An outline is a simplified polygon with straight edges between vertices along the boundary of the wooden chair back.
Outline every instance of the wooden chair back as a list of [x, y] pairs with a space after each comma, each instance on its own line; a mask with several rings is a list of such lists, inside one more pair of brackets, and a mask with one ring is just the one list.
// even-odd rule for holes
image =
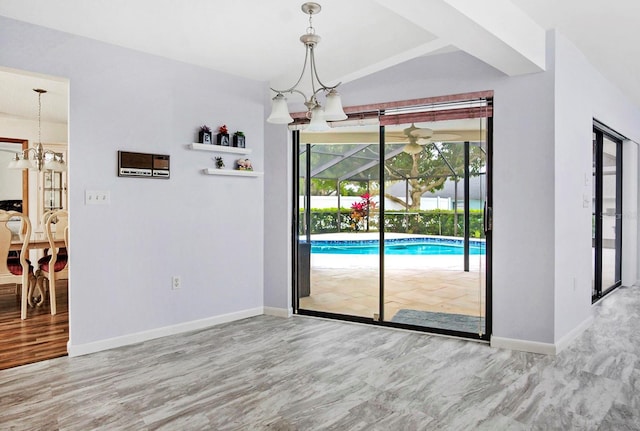
[[[30, 219], [24, 214], [14, 211], [0, 211], [0, 282], [9, 282], [21, 284], [21, 318], [26, 320], [27, 314], [27, 303], [29, 294], [30, 282], [30, 278], [33, 277], [28, 260], [28, 247], [31, 234], [31, 226]], [[22, 275], [16, 275], [12, 274], [8, 267], [9, 253], [11, 249], [12, 241], [19, 242], [19, 259], [22, 270]], [[15, 229], [10, 229], [12, 224]]]
[[68, 212], [65, 210], [56, 210], [45, 215], [45, 231], [50, 245], [49, 252], [51, 256], [50, 264], [50, 268], [54, 268], [59, 251], [55, 244], [56, 240], [64, 239], [66, 247], [68, 232]]
[[0, 210], [0, 275], [12, 275], [8, 268], [7, 264], [12, 243], [12, 241], [20, 241], [19, 255], [22, 266], [28, 273], [29, 263], [27, 262], [28, 254], [28, 245], [31, 232], [31, 224], [29, 218], [21, 213], [14, 211], [8, 211]]

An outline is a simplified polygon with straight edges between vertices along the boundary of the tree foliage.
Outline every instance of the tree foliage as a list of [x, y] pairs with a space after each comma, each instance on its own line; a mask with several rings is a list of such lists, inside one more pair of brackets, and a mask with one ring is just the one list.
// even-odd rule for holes
[[[433, 142], [424, 146], [423, 150], [416, 154], [400, 153], [385, 162], [385, 170], [387, 178], [396, 178], [395, 182], [407, 179], [409, 186], [409, 202], [404, 201], [392, 195], [386, 194], [387, 198], [411, 210], [419, 210], [421, 197], [425, 193], [441, 190], [448, 179], [459, 182], [464, 176], [464, 143], [439, 143]], [[485, 154], [478, 145], [470, 145], [469, 170], [471, 176], [477, 176], [485, 164], [486, 160]]]
[[[422, 195], [442, 189], [447, 180], [460, 181], [464, 176], [464, 143], [431, 142], [423, 146], [422, 150], [415, 155], [403, 151], [385, 161], [384, 167], [387, 184], [407, 180], [409, 188], [409, 202], [387, 193], [385, 197], [410, 210], [419, 210]], [[316, 196], [328, 196], [337, 195], [337, 177], [345, 175], [360, 167], [364, 160], [372, 160], [355, 157], [340, 158], [341, 154], [350, 149], [353, 145], [323, 145], [315, 152], [311, 152], [312, 166], [329, 165], [322, 178], [311, 178], [311, 195]], [[353, 181], [345, 180], [340, 182], [340, 195], [345, 196], [357, 196], [367, 193], [375, 194], [378, 187], [377, 181]], [[480, 174], [486, 162], [486, 155], [478, 144], [470, 144], [469, 172], [472, 177]], [[302, 167], [306, 157], [306, 153], [300, 155], [300, 162]], [[370, 158], [372, 150], [362, 149]], [[338, 163], [330, 164], [338, 158]], [[300, 180], [303, 188], [304, 181]], [[333, 173], [336, 178], [331, 178]]]

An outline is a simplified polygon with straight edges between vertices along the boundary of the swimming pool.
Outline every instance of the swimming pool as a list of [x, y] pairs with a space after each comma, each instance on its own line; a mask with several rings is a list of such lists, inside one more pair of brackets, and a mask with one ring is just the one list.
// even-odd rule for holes
[[[402, 238], [385, 240], [385, 254], [390, 255], [463, 255], [464, 248], [462, 239], [417, 237], [419, 238]], [[379, 254], [379, 240], [311, 240], [311, 254], [318, 254], [370, 255], [373, 254]], [[469, 251], [470, 255], [476, 255], [485, 254], [485, 241], [470, 240]]]

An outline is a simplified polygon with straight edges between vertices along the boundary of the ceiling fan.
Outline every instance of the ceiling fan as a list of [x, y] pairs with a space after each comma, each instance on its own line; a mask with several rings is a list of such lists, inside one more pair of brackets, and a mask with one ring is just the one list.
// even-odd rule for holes
[[410, 127], [404, 129], [403, 133], [407, 138], [409, 142], [404, 146], [403, 151], [411, 155], [420, 153], [427, 144], [434, 142], [438, 142], [457, 139], [461, 137], [459, 135], [442, 133], [442, 135], [429, 128], [421, 128], [417, 127], [412, 123]]

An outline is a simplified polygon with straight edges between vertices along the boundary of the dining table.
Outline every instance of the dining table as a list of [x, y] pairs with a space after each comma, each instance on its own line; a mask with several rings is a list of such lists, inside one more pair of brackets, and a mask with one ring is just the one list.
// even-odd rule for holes
[[[47, 249], [51, 246], [48, 238], [45, 232], [33, 232], [30, 236], [27, 248], [29, 250]], [[27, 296], [29, 305], [32, 306], [41, 305], [44, 301], [45, 293], [39, 283], [29, 283], [29, 287]], [[21, 250], [23, 242], [21, 238], [17, 235], [13, 235], [11, 243], [10, 250]], [[53, 231], [54, 238], [53, 238], [55, 247], [65, 247], [65, 240], [63, 234], [57, 235]]]
[[[36, 249], [45, 249], [51, 247], [48, 239], [46, 233], [42, 232], [35, 232], [31, 234], [27, 247], [29, 250]], [[22, 246], [22, 240], [15, 234], [11, 241], [10, 250], [21, 250]], [[65, 247], [64, 235], [54, 235], [54, 245], [57, 247]]]

